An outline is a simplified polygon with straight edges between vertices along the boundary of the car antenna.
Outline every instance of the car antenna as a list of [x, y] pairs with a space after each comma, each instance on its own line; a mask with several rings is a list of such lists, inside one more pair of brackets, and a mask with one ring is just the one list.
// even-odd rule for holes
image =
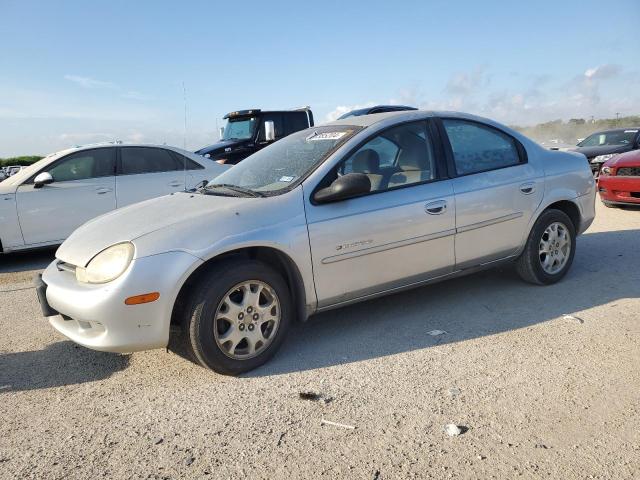
[[[184, 79], [182, 83], [183, 89], [184, 113], [184, 125], [183, 146], [183, 150], [187, 151], [186, 147], [187, 127], [187, 104], [186, 89]], [[184, 191], [187, 191], [186, 172], [186, 156], [182, 154], [183, 162], [183, 181]]]

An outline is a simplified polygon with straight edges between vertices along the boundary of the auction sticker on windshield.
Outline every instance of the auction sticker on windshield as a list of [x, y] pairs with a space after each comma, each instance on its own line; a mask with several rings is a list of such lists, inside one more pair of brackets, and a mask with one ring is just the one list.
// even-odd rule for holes
[[319, 133], [315, 132], [306, 138], [307, 141], [313, 141], [332, 140], [330, 141], [338, 140], [350, 132], [348, 131], [338, 131], [334, 132], [327, 132]]

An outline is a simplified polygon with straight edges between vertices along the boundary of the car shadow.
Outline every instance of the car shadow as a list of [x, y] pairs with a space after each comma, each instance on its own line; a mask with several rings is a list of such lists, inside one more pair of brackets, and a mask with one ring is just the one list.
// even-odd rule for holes
[[[528, 327], [621, 299], [640, 297], [640, 271], [637, 254], [640, 230], [587, 233], [579, 238], [573, 266], [563, 281], [551, 286], [535, 286], [522, 282], [510, 266], [483, 272], [411, 290], [319, 314], [305, 323], [294, 325], [280, 352], [264, 366], [245, 375], [250, 377], [276, 375], [327, 367], [443, 345]], [[433, 335], [433, 330], [441, 330], [447, 333]]]
[[48, 247], [40, 249], [21, 252], [8, 253], [0, 255], [0, 274], [7, 273], [15, 273], [43, 269], [54, 260], [55, 256], [56, 247]]
[[93, 351], [80, 346], [70, 341], [64, 341], [47, 345], [45, 349], [40, 350], [17, 352], [0, 352], [0, 395], [10, 392], [32, 390], [85, 383], [109, 378], [113, 374], [126, 368], [129, 364], [129, 355], [122, 355]]

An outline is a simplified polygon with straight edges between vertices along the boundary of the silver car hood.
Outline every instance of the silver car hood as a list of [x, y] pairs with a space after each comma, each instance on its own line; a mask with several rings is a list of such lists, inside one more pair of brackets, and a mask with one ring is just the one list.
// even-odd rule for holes
[[[219, 224], [243, 211], [247, 211], [258, 203], [271, 200], [267, 198], [231, 197], [184, 193], [178, 193], [145, 201], [110, 212], [87, 222], [72, 233], [56, 252], [56, 258], [77, 266], [84, 266], [98, 253], [108, 247], [121, 242], [134, 241], [139, 238], [160, 231], [169, 232], [157, 241], [159, 250], [163, 248], [163, 238], [179, 236], [180, 230], [193, 232], [198, 230], [198, 225], [211, 227], [212, 223]], [[150, 252], [136, 252], [136, 257], [144, 256]], [[179, 246], [172, 242], [174, 248]]]

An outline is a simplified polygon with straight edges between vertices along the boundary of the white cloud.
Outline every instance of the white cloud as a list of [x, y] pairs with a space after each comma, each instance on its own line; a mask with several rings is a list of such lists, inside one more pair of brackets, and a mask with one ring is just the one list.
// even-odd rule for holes
[[[614, 118], [617, 112], [623, 115], [636, 115], [640, 113], [640, 76], [637, 72], [626, 70], [616, 64], [601, 64], [564, 78], [547, 74], [519, 75], [524, 81], [517, 82], [517, 86], [493, 86], [499, 84], [515, 84], [511, 78], [506, 79], [497, 77], [484, 66], [479, 66], [467, 71], [454, 72], [445, 82], [440, 95], [428, 97], [421, 94], [417, 86], [401, 90], [396, 98], [383, 103], [412, 105], [427, 110], [451, 110], [467, 112], [491, 118], [509, 124], [529, 125], [557, 119], [584, 118]], [[372, 106], [374, 101], [363, 105], [340, 105], [327, 114], [327, 120], [332, 120], [352, 109]]]
[[153, 99], [149, 96], [136, 90], [128, 90], [124, 91], [118, 84], [111, 82], [94, 79], [94, 78], [76, 75], [65, 75], [64, 79], [74, 83], [85, 89], [97, 89], [110, 90], [123, 93], [119, 94], [120, 98], [128, 100], [145, 101]]
[[617, 65], [613, 64], [606, 64], [595, 67], [587, 69], [584, 73], [584, 77], [591, 80], [598, 80], [612, 78], [620, 74], [622, 69]]
[[65, 75], [64, 78], [69, 81], [75, 83], [83, 88], [88, 89], [117, 89], [118, 87], [114, 83], [93, 79], [93, 78], [75, 75]]
[[488, 85], [489, 81], [487, 74], [487, 70], [485, 66], [477, 66], [474, 70], [467, 72], [456, 72], [450, 77], [446, 85], [445, 90], [446, 93], [456, 95], [468, 95]]
[[58, 139], [62, 142], [73, 144], [82, 144], [102, 142], [115, 140], [113, 134], [107, 133], [82, 132], [80, 133], [63, 133], [58, 136]]
[[137, 91], [128, 91], [120, 95], [122, 98], [127, 99], [133, 100], [144, 101], [150, 100], [153, 98], [149, 96], [144, 94]]

